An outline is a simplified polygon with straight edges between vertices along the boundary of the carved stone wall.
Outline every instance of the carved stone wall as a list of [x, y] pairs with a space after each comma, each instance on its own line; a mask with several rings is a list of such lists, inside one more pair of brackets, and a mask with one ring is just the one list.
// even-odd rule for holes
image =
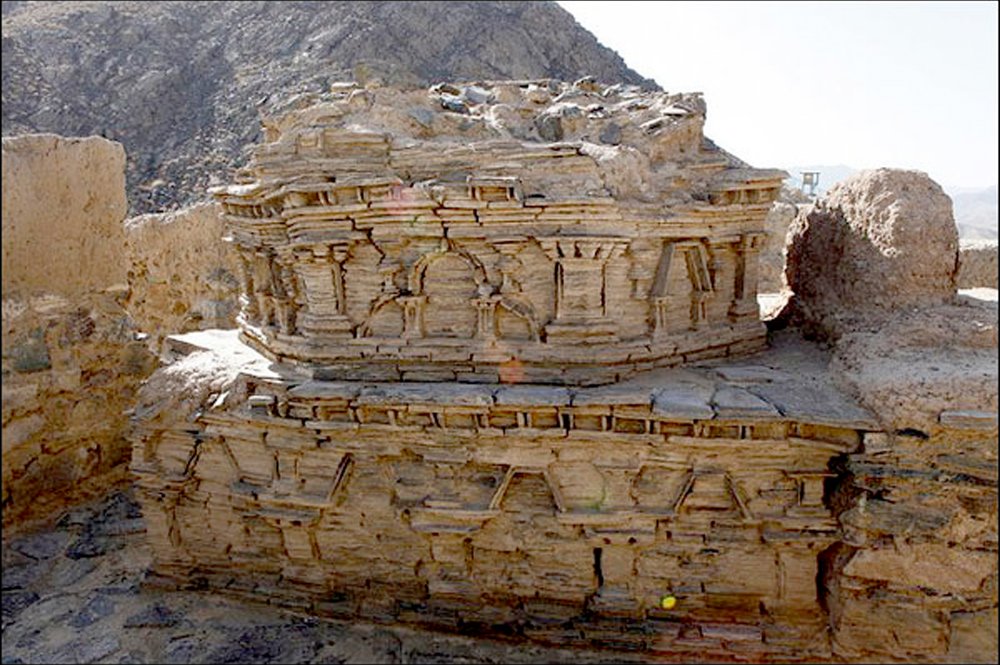
[[[581, 384], [611, 383], [641, 370], [705, 357], [738, 354], [763, 348], [764, 333], [757, 310], [757, 256], [762, 244], [764, 219], [780, 185], [781, 172], [752, 169], [702, 139], [703, 107], [699, 97], [552, 84], [559, 98], [573, 99], [574, 136], [552, 137], [533, 97], [539, 85], [513, 82], [486, 86], [481, 104], [456, 107], [442, 91], [353, 90], [340, 101], [314, 107], [268, 123], [267, 142], [257, 149], [250, 181], [217, 192], [242, 263], [243, 338], [273, 359], [309, 366], [318, 377], [343, 379]], [[608, 163], [626, 156], [639, 161], [634, 177], [654, 181], [649, 189], [631, 191], [614, 181]], [[613, 145], [591, 143], [613, 123], [622, 134]], [[516, 107], [521, 112], [508, 127], [496, 115]], [[415, 132], [411, 104], [419, 104], [424, 122]]]
[[692, 654], [780, 658], [827, 657], [831, 648], [817, 584], [821, 554], [838, 541], [838, 527], [824, 490], [832, 458], [854, 450], [876, 425], [825, 381], [759, 367], [670, 371], [616, 386], [585, 388], [317, 381], [274, 374], [266, 366], [201, 359], [214, 353], [213, 342], [181, 361], [175, 376], [190, 375], [199, 364], [219, 362], [236, 381], [212, 384], [218, 396], [197, 421], [146, 419], [138, 427], [133, 455], [158, 577], [172, 584], [207, 584], [214, 589], [289, 604], [323, 615], [417, 622], [456, 629], [484, 625], [555, 642], [586, 642]]

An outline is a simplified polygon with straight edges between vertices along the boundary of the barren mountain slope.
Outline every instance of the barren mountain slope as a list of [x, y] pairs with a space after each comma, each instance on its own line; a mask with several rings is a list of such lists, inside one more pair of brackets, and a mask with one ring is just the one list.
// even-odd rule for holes
[[100, 134], [124, 143], [129, 157], [128, 186], [133, 214], [170, 207], [201, 198], [213, 175], [222, 176], [241, 157], [241, 149], [257, 140], [259, 116], [327, 90], [332, 82], [351, 79], [430, 84], [440, 80], [552, 77], [571, 80], [589, 74], [604, 82], [623, 82], [655, 87], [655, 83], [636, 74], [554, 3], [505, 2], [3, 2], [2, 132], [7, 135], [29, 132], [53, 132], [65, 135]]

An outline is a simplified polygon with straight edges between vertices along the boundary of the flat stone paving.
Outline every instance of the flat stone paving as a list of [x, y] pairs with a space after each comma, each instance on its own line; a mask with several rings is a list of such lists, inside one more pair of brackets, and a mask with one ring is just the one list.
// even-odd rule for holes
[[50, 530], [5, 540], [2, 552], [2, 663], [528, 663], [547, 662], [580, 663], [649, 661], [638, 654], [554, 648], [522, 643], [514, 644], [482, 638], [441, 634], [401, 627], [320, 620], [208, 593], [161, 590], [142, 585], [151, 554], [145, 543], [145, 526], [130, 489], [122, 489], [98, 503], [76, 509]]

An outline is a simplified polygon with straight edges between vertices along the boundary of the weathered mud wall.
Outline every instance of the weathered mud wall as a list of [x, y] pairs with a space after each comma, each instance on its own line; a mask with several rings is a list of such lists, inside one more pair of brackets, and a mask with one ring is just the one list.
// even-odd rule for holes
[[765, 228], [767, 236], [759, 255], [759, 281], [758, 290], [762, 293], [773, 293], [782, 291], [786, 286], [784, 279], [785, 255], [785, 242], [788, 231], [797, 214], [798, 210], [797, 205], [783, 200], [775, 201], [765, 218]]
[[148, 335], [153, 348], [158, 350], [165, 335], [212, 328], [234, 328], [239, 306], [238, 256], [230, 243], [223, 241], [225, 233], [219, 204], [205, 203], [169, 213], [143, 215], [126, 220], [124, 229], [128, 268], [129, 294], [125, 305], [137, 328]]
[[963, 289], [976, 288], [998, 288], [998, 246], [996, 241], [969, 240], [960, 242], [958, 287]]
[[137, 386], [154, 369], [154, 359], [136, 337], [123, 304], [127, 293], [122, 221], [126, 210], [124, 183], [125, 154], [120, 144], [97, 137], [77, 139], [42, 134], [3, 139], [3, 525], [7, 528], [49, 518], [68, 505], [99, 492], [125, 477], [129, 451], [123, 435]]

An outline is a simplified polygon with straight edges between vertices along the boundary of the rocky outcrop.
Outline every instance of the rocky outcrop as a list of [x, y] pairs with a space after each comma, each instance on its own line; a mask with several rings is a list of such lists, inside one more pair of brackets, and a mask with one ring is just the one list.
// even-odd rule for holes
[[962, 240], [960, 244], [959, 269], [957, 280], [958, 288], [964, 289], [979, 288], [998, 288], [998, 246], [997, 241], [981, 240]]
[[259, 110], [268, 115], [324, 95], [336, 81], [358, 80], [371, 85], [383, 83], [429, 84], [442, 80], [558, 77], [570, 81], [589, 74], [606, 83], [655, 85], [627, 67], [618, 55], [601, 45], [556, 3], [540, 2], [121, 2], [59, 2], [4, 4], [3, 41], [2, 129], [4, 135], [46, 131], [69, 135], [99, 134], [123, 143], [131, 158], [128, 168], [128, 193], [134, 214], [200, 201], [213, 176], [222, 177], [241, 156], [241, 149], [259, 137]]
[[148, 335], [154, 349], [159, 349], [161, 341], [166, 335], [210, 328], [233, 328], [239, 308], [238, 258], [230, 243], [223, 241], [225, 233], [219, 205], [207, 203], [172, 212], [134, 217], [125, 221], [125, 240], [128, 269], [129, 294], [125, 305], [137, 329]]
[[3, 138], [3, 530], [50, 517], [57, 511], [124, 478], [130, 450], [122, 438], [137, 385], [152, 371], [154, 363], [144, 344], [136, 340], [123, 304], [127, 294], [122, 221], [125, 215], [124, 154], [121, 145], [101, 138], [73, 139], [46, 135]]
[[908, 307], [943, 303], [955, 295], [959, 240], [952, 213], [951, 201], [938, 184], [921, 172], [880, 169], [860, 173], [837, 185], [813, 207], [803, 207], [788, 234], [786, 278], [795, 295], [791, 303], [795, 321], [825, 335], [835, 336], [854, 325], [850, 322]]

